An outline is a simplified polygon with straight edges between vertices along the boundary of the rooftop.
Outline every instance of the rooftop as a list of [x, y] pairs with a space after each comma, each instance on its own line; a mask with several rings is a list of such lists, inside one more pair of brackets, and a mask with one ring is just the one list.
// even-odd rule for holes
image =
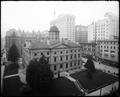
[[88, 92], [94, 91], [98, 89], [106, 86], [107, 85], [114, 83], [114, 82], [118, 81], [118, 77], [116, 77], [112, 75], [105, 73], [100, 70], [95, 70], [97, 71], [93, 74], [93, 78], [92, 79], [88, 79], [86, 76], [86, 69], [85, 71], [81, 71], [70, 75], [72, 76], [72, 77], [76, 79], [80, 82], [84, 89], [88, 90]]
[[70, 47], [79, 47], [79, 45], [75, 43], [68, 41], [61, 41], [57, 40], [59, 41], [54, 41], [42, 42], [36, 41], [31, 43], [31, 48], [29, 49], [40, 49], [47, 48], [45, 49], [53, 48], [58, 46], [59, 47], [61, 45], [63, 45], [67, 47], [67, 46]]
[[67, 79], [68, 78], [61, 77], [60, 78], [54, 79], [52, 85], [51, 83], [52, 87], [51, 90], [51, 94], [56, 96], [60, 95], [58, 96], [65, 96], [78, 95], [82, 94], [82, 92], [80, 92], [74, 84], [74, 83]]

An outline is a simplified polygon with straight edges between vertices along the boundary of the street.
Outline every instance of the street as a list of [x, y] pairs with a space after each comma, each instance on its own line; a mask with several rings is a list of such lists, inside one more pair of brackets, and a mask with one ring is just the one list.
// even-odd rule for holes
[[[110, 67], [112, 66], [105, 65], [101, 63], [99, 65], [99, 63], [94, 61], [95, 67], [96, 69], [100, 69], [104, 71], [104, 70], [108, 72], [109, 74], [109, 72], [112, 73], [118, 74], [119, 72], [118, 68]], [[87, 62], [87, 59], [82, 57], [82, 60], [85, 62]]]

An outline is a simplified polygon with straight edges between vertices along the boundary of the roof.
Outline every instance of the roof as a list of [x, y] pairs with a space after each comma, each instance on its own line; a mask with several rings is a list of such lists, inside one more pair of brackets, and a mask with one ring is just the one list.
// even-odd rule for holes
[[70, 75], [72, 76], [72, 77], [76, 79], [80, 82], [84, 89], [88, 90], [88, 92], [94, 91], [106, 86], [107, 85], [109, 85], [117, 81], [118, 81], [118, 77], [116, 77], [112, 75], [105, 73], [100, 70], [96, 70], [96, 73], [93, 74], [93, 79], [88, 79], [86, 76], [86, 69], [85, 71], [81, 71]]
[[56, 26], [52, 26], [52, 28], [51, 26], [49, 32], [59, 32], [58, 28]]
[[61, 78], [54, 79], [52, 83], [51, 82], [52, 88], [51, 86], [51, 91], [50, 91], [52, 95], [59, 96], [65, 96], [78, 95], [82, 94], [82, 92], [80, 92], [74, 84], [74, 83], [69, 80], [68, 79], [64, 77], [59, 77]]
[[59, 41], [51, 41], [47, 43], [48, 42], [46, 42], [35, 41], [31, 43], [31, 48], [29, 49], [40, 49], [49, 48], [53, 48], [51, 47], [57, 44], [59, 44]]
[[31, 43], [31, 48], [29, 49], [46, 49], [58, 47], [61, 45], [65, 45], [67, 47], [79, 47], [79, 45], [75, 43], [67, 41], [68, 42], [62, 41], [57, 40], [59, 41], [54, 41], [42, 42], [36, 41]]

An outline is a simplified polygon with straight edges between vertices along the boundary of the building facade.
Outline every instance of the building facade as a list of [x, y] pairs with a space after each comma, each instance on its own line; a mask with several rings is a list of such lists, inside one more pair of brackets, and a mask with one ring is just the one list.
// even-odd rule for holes
[[86, 56], [92, 55], [94, 59], [96, 50], [96, 44], [94, 43], [80, 43], [80, 45], [82, 49], [82, 56], [84, 57], [88, 57]]
[[22, 57], [26, 60], [26, 64], [29, 64], [29, 61], [33, 59], [34, 58], [38, 58], [38, 60], [41, 56], [41, 52], [42, 53], [44, 54], [47, 59], [48, 57], [49, 63], [51, 65], [50, 68], [53, 72], [54, 73], [54, 77], [58, 77], [58, 73], [60, 72], [64, 72], [65, 71], [69, 72], [80, 69], [82, 65], [81, 60], [81, 54], [80, 47], [77, 45], [73, 43], [69, 42], [61, 41], [63, 42], [57, 42], [53, 41], [55, 42], [51, 42], [48, 44], [37, 42], [34, 43], [29, 46], [31, 48], [25, 48], [24, 53], [24, 57]]
[[88, 42], [88, 30], [87, 26], [77, 25], [75, 27], [75, 41], [79, 43], [82, 42]]
[[101, 20], [96, 21], [96, 22], [89, 25], [88, 26], [88, 35], [89, 33], [88, 37], [89, 41], [100, 40], [115, 40], [113, 39], [117, 40], [119, 37], [119, 21], [118, 17], [115, 16], [111, 13], [106, 13], [105, 16], [105, 18]]
[[59, 29], [60, 33], [59, 36], [60, 34], [60, 40], [64, 39], [62, 38], [70, 40], [75, 42], [75, 17], [71, 15], [60, 15], [58, 18], [50, 22], [50, 26], [55, 26]]
[[97, 44], [96, 49], [97, 47], [96, 56], [99, 58], [105, 60], [113, 61], [114, 62], [118, 62], [119, 56], [119, 43], [118, 45], [119, 41], [117, 40], [100, 40], [102, 41], [97, 41]]

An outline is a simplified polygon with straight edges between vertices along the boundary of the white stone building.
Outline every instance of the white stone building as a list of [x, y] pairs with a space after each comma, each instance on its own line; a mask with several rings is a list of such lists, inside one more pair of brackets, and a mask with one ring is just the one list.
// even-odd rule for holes
[[94, 23], [93, 23], [89, 25], [88, 26], [88, 37], [89, 41], [94, 41], [95, 39], [98, 40], [112, 40], [120, 38], [119, 37], [119, 21], [118, 17], [115, 16], [111, 13], [106, 13], [104, 19], [99, 20]]

